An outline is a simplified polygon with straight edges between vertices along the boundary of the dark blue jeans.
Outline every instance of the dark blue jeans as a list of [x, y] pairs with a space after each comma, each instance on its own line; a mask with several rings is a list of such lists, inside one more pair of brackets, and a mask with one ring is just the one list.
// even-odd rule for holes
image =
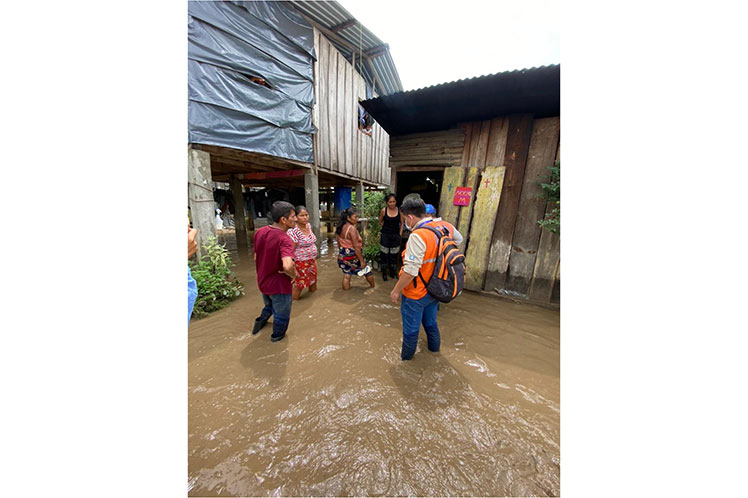
[[415, 353], [421, 324], [423, 325], [427, 335], [427, 339], [428, 349], [433, 352], [438, 352], [440, 347], [440, 336], [437, 324], [437, 316], [439, 301], [427, 294], [427, 295], [420, 299], [410, 299], [403, 295], [401, 297], [401, 312], [403, 328], [403, 341], [401, 355], [402, 360], [410, 360]]
[[264, 306], [260, 316], [257, 320], [263, 322], [267, 322], [270, 317], [273, 316], [273, 331], [271, 337], [283, 337], [285, 334], [290, 322], [290, 317], [292, 301], [292, 294], [282, 294], [268, 295], [262, 294]]

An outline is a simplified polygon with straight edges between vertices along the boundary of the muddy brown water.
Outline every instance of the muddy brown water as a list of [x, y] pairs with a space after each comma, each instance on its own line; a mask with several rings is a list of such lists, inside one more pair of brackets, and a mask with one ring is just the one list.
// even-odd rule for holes
[[[442, 304], [438, 319], [441, 335], [441, 352], [429, 353], [422, 330], [414, 360], [400, 361], [401, 333], [399, 308], [390, 302], [389, 293], [394, 284], [376, 275], [377, 287], [372, 292], [362, 278], [354, 277], [351, 291], [342, 291], [334, 241], [327, 239], [319, 261], [319, 290], [294, 303], [286, 340], [270, 343], [271, 323], [253, 337], [251, 327], [262, 306], [252, 259], [243, 257], [234, 269], [247, 293], [225, 309], [190, 323], [188, 353], [188, 490], [189, 496], [558, 496], [560, 492], [559, 417], [559, 312], [467, 292], [452, 303]], [[220, 236], [237, 262], [233, 235]]]

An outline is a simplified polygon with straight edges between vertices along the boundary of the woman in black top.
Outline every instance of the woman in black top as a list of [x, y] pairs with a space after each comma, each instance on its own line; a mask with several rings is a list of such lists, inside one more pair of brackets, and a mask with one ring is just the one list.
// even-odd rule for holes
[[390, 277], [396, 278], [397, 258], [399, 258], [401, 239], [404, 224], [402, 215], [397, 207], [396, 197], [394, 194], [390, 194], [385, 197], [386, 205], [381, 211], [379, 216], [379, 220], [382, 227], [380, 241], [380, 247], [382, 263], [382, 272], [383, 280], [387, 282], [387, 272], [389, 271]]

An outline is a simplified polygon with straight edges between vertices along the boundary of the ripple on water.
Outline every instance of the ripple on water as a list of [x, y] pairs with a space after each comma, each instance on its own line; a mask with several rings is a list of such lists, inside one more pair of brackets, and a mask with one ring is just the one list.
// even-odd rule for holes
[[328, 345], [323, 347], [316, 351], [316, 355], [320, 358], [321, 358], [327, 355], [332, 352], [342, 348], [342, 346], [338, 345]]

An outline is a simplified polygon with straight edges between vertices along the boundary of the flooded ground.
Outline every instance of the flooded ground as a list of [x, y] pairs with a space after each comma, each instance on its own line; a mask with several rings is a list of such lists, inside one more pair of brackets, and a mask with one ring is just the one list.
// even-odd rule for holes
[[[189, 496], [559, 496], [559, 312], [467, 292], [440, 310], [441, 352], [428, 352], [422, 330], [414, 360], [401, 362], [400, 311], [388, 300], [393, 281], [383, 282], [377, 273], [377, 288], [371, 291], [363, 279], [354, 277], [351, 291], [340, 289], [342, 275], [336, 264], [336, 247], [328, 240], [319, 261], [319, 290], [294, 303], [286, 340], [270, 343], [271, 324], [254, 337], [250, 331], [262, 305], [251, 258], [242, 259], [234, 271], [245, 286], [246, 295], [209, 317], [191, 322], [189, 332], [189, 484]], [[233, 235], [223, 235], [234, 260], [238, 260]]]

